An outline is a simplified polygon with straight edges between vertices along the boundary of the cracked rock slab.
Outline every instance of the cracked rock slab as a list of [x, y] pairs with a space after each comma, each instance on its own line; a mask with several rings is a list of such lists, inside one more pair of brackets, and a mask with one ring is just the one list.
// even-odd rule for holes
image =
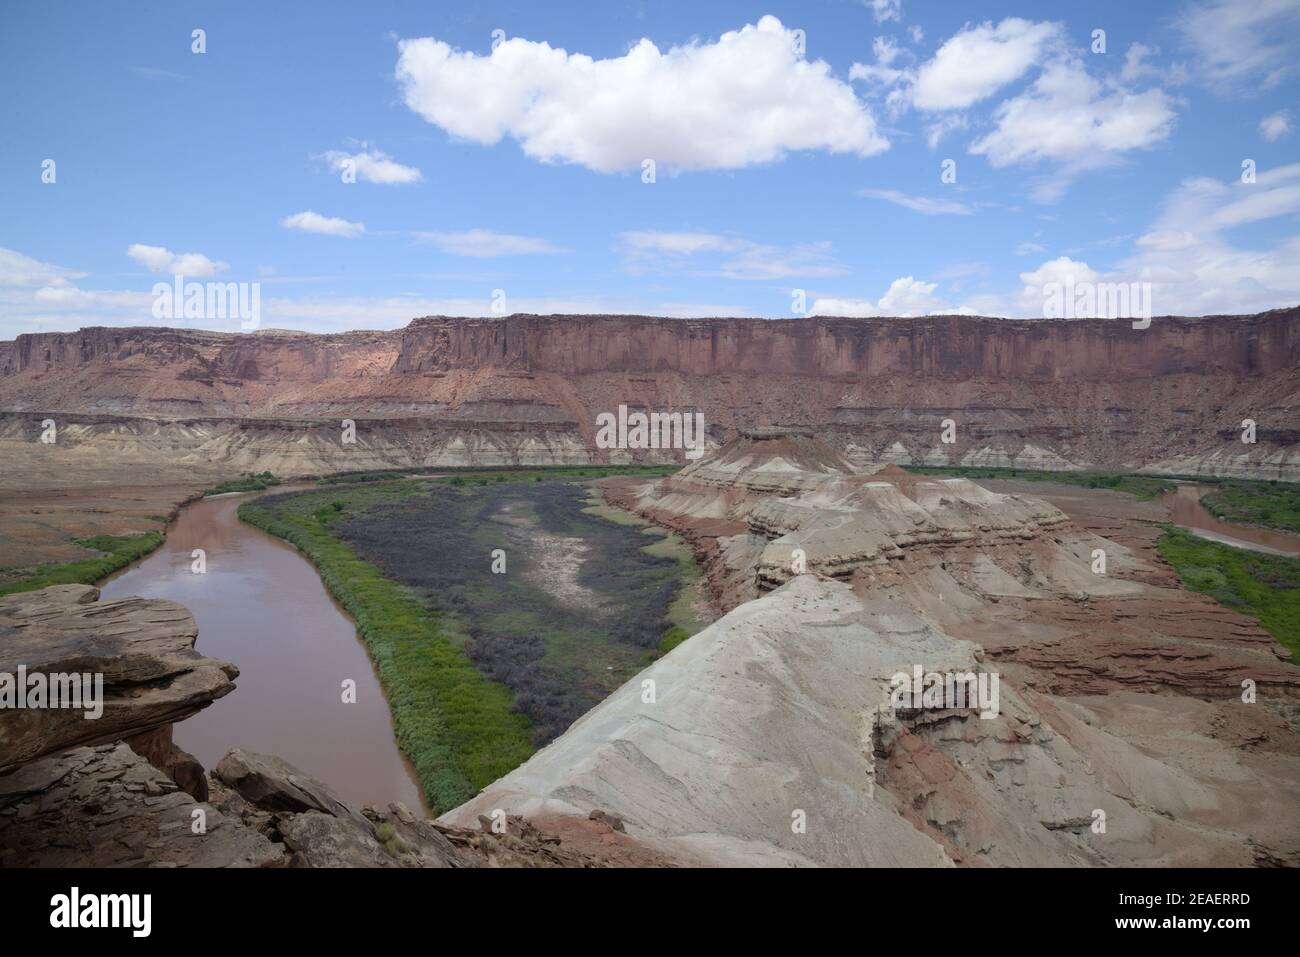
[[195, 801], [147, 761], [121, 742], [71, 749], [32, 762], [0, 777], [0, 867], [243, 867], [277, 865], [284, 861], [283, 848], [207, 803]]

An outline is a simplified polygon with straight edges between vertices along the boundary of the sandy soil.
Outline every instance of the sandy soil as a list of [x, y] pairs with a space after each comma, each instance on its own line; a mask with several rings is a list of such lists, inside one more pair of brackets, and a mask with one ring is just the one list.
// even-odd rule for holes
[[169, 520], [184, 503], [200, 495], [206, 484], [170, 483], [157, 485], [114, 485], [59, 489], [36, 489], [0, 492], [0, 569], [19, 568], [41, 563], [85, 559], [90, 555], [71, 540], [102, 535], [127, 535], [162, 530], [164, 520]]

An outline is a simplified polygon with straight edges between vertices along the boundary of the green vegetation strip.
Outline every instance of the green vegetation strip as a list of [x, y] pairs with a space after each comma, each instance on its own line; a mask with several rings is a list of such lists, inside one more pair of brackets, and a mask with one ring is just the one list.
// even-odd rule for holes
[[205, 491], [203, 495], [208, 496], [237, 492], [261, 491], [281, 484], [281, 480], [268, 470], [260, 473], [245, 473], [238, 479], [221, 483]]
[[1222, 604], [1257, 619], [1263, 628], [1300, 658], [1300, 559], [1267, 554], [1236, 548], [1201, 538], [1172, 525], [1165, 525], [1166, 533], [1158, 542], [1159, 553], [1176, 569], [1187, 589], [1212, 596]]
[[994, 467], [980, 467], [912, 466], [903, 466], [908, 471], [919, 474], [973, 479], [1016, 479], [1030, 481], [1039, 481], [1090, 488], [1111, 489], [1129, 493], [1142, 500], [1151, 499], [1175, 489], [1175, 483], [1163, 477], [1095, 471], [1043, 471]]
[[[239, 518], [295, 545], [314, 563], [327, 587], [353, 617], [370, 652], [393, 713], [399, 747], [413, 761], [430, 805], [438, 814], [462, 803], [488, 784], [522, 763], [532, 752], [527, 719], [514, 711], [514, 697], [509, 690], [481, 675], [453, 640], [449, 627], [412, 590], [386, 577], [328, 531], [329, 523], [345, 513], [344, 503], [331, 501], [335, 492], [313, 492], [246, 503], [240, 506]], [[406, 482], [389, 482], [375, 488], [376, 500], [413, 493]]]
[[0, 596], [34, 590], [54, 585], [71, 584], [93, 584], [151, 552], [162, 543], [164, 536], [159, 532], [148, 532], [142, 534], [126, 536], [98, 536], [91, 538], [74, 540], [75, 544], [90, 551], [100, 553], [98, 557], [68, 562], [50, 563], [6, 573], [7, 580], [0, 581]]

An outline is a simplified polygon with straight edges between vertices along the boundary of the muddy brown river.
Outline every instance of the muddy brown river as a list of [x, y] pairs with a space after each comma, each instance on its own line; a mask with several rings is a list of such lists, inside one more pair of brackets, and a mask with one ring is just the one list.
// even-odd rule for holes
[[[327, 592], [314, 567], [292, 547], [237, 519], [236, 510], [249, 494], [210, 497], [183, 508], [161, 547], [140, 562], [114, 575], [101, 588], [103, 598], [138, 596], [172, 599], [186, 606], [197, 620], [199, 652], [234, 663], [241, 671], [234, 691], [175, 727], [174, 740], [210, 770], [231, 747], [276, 754], [331, 786], [349, 803], [383, 805], [398, 799], [414, 810], [426, 809], [413, 770], [397, 749], [389, 707], [352, 620]], [[356, 682], [356, 703], [343, 703], [342, 682], [347, 678]], [[206, 574], [193, 573], [192, 549], [206, 552]]]
[[1170, 521], [1202, 537], [1228, 545], [1277, 555], [1300, 556], [1300, 536], [1277, 530], [1229, 523], [1219, 519], [1200, 504], [1200, 498], [1214, 489], [1209, 486], [1182, 484], [1177, 489], [1162, 496], [1159, 501], [1170, 509]]

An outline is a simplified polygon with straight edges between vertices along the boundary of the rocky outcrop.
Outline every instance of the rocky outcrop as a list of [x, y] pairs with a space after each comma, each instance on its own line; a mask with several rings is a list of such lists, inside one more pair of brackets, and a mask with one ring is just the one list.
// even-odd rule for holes
[[153, 866], [239, 867], [276, 865], [284, 861], [283, 849], [207, 802], [196, 801], [146, 760], [121, 742], [68, 750], [33, 761], [0, 778], [0, 867], [98, 867]]
[[[11, 678], [15, 690], [23, 675], [30, 689], [44, 685], [48, 695], [41, 706], [29, 698], [27, 707], [0, 707], [0, 774], [43, 755], [71, 747], [109, 742], [167, 727], [191, 715], [231, 691], [238, 672], [231, 664], [202, 656], [194, 648], [198, 632], [193, 618], [184, 607], [167, 600], [132, 598], [98, 602], [99, 590], [87, 585], [64, 585], [0, 598], [0, 674]], [[63, 705], [52, 706], [56, 685]]]
[[[70, 482], [95, 454], [126, 467], [146, 461], [165, 472], [182, 464], [218, 474], [266, 468], [285, 476], [368, 468], [619, 460], [629, 453], [596, 448], [596, 416], [619, 408], [702, 412], [714, 447], [750, 427], [769, 424], [807, 427], [854, 463], [1003, 465], [1021, 468], [1122, 467], [1300, 480], [1300, 308], [1250, 316], [1156, 317], [1146, 330], [1122, 320], [1020, 321], [960, 316], [883, 319], [671, 319], [629, 316], [512, 316], [496, 319], [426, 317], [394, 332], [360, 332], [329, 336], [279, 332], [233, 335], [147, 327], [24, 335], [0, 349], [0, 448], [21, 470], [71, 467]], [[35, 442], [47, 417], [57, 422], [61, 439], [51, 447]], [[344, 446], [338, 438], [345, 417], [357, 423], [357, 443]], [[1241, 422], [1256, 422], [1256, 444], [1241, 443]], [[945, 418], [957, 427], [953, 443], [940, 441]], [[673, 455], [646, 451], [631, 456], [672, 460]]]
[[247, 801], [267, 811], [296, 813], [315, 812], [339, 818], [352, 818], [355, 823], [364, 826], [362, 817], [341, 801], [333, 791], [316, 779], [304, 774], [277, 756], [249, 752], [236, 748], [227, 753], [213, 770], [213, 775], [225, 785], [237, 792]]

